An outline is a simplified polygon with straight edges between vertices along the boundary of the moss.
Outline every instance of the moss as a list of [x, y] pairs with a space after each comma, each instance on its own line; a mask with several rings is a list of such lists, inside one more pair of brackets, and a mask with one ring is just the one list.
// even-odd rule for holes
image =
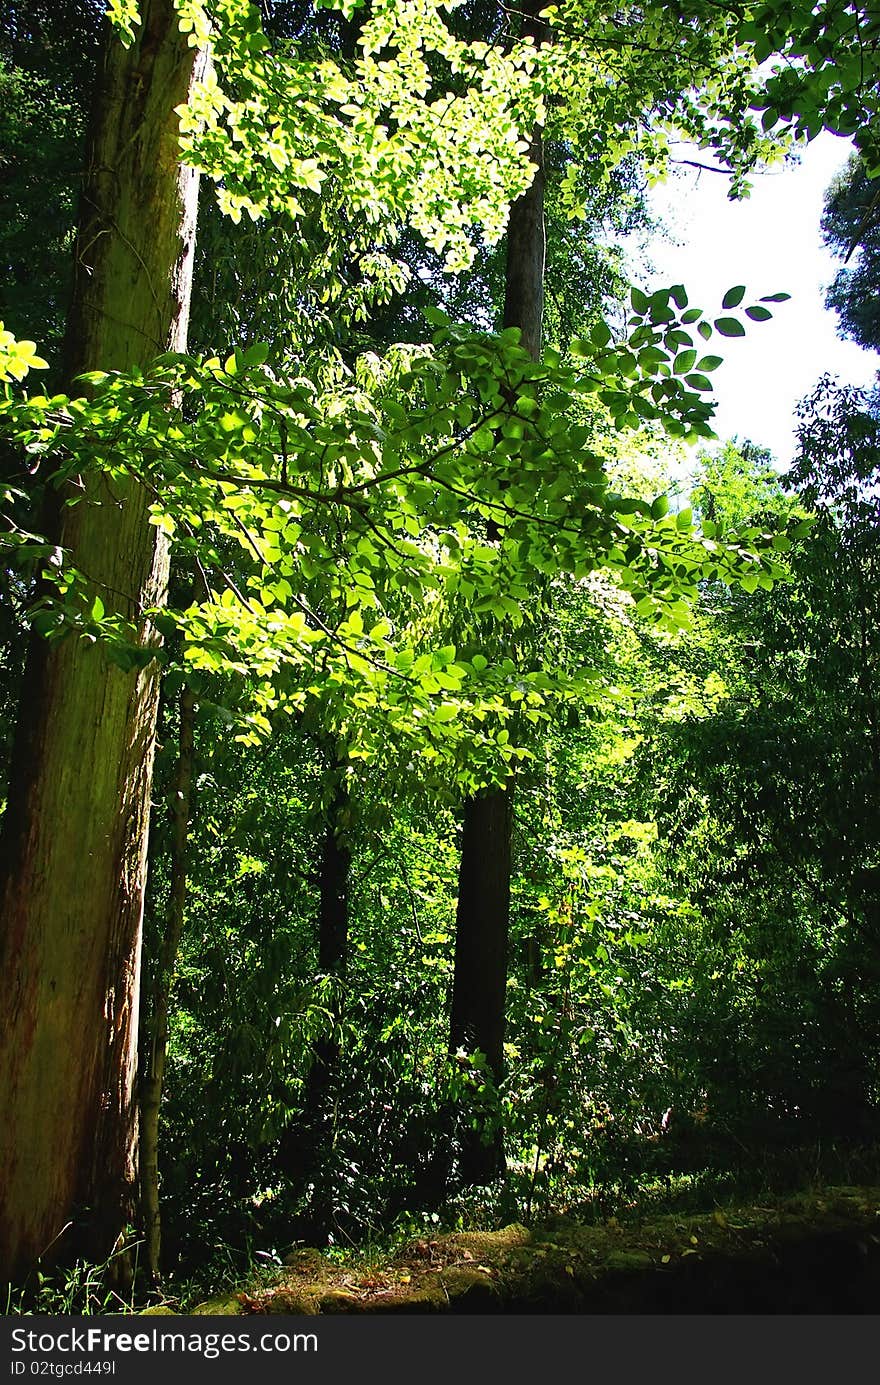
[[193, 1315], [232, 1315], [241, 1313], [242, 1309], [241, 1300], [237, 1294], [226, 1294], [214, 1297], [199, 1304], [190, 1310]]
[[636, 1251], [612, 1251], [607, 1257], [605, 1263], [609, 1269], [624, 1269], [622, 1270], [652, 1268], [655, 1262], [650, 1255], [644, 1252], [635, 1250]]
[[315, 1311], [321, 1313], [342, 1313], [360, 1311], [360, 1302], [357, 1295], [350, 1291], [338, 1288], [332, 1288], [322, 1293], [315, 1301]]
[[446, 1311], [449, 1305], [449, 1298], [439, 1276], [427, 1275], [418, 1284], [399, 1290], [394, 1290], [361, 1302], [357, 1311], [369, 1313], [434, 1313]]
[[531, 1242], [533, 1233], [521, 1224], [513, 1223], [497, 1231], [473, 1231], [457, 1233], [445, 1238], [449, 1245], [478, 1257], [490, 1256], [508, 1250], [527, 1245]]
[[460, 1267], [451, 1267], [443, 1272], [441, 1279], [442, 1285], [451, 1307], [470, 1312], [490, 1312], [496, 1309], [499, 1301], [499, 1290], [493, 1271]]

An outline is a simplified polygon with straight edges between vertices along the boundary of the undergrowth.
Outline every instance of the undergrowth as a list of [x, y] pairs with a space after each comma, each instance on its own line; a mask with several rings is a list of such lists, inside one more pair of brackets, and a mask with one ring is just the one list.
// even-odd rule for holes
[[[696, 1213], [740, 1203], [759, 1202], [828, 1186], [876, 1185], [880, 1178], [880, 1146], [871, 1143], [857, 1146], [819, 1142], [788, 1148], [743, 1149], [741, 1161], [676, 1169], [672, 1150], [666, 1167], [597, 1181], [588, 1187], [567, 1181], [563, 1172], [513, 1170], [495, 1184], [461, 1194], [432, 1210], [403, 1212], [385, 1229], [371, 1230], [358, 1239], [342, 1235], [320, 1249], [324, 1260], [365, 1271], [380, 1265], [411, 1243], [460, 1231], [493, 1230], [515, 1220], [531, 1225], [562, 1218], [581, 1223], [629, 1222], [666, 1212]], [[79, 1260], [65, 1267], [40, 1267], [23, 1286], [7, 1289], [4, 1315], [88, 1316], [136, 1314], [151, 1306], [185, 1314], [213, 1295], [253, 1294], [271, 1286], [283, 1272], [286, 1257], [309, 1250], [305, 1240], [285, 1241], [277, 1224], [272, 1237], [246, 1236], [238, 1246], [214, 1239], [204, 1256], [167, 1278], [161, 1287], [148, 1285], [139, 1266], [140, 1241], [131, 1240], [99, 1265]]]

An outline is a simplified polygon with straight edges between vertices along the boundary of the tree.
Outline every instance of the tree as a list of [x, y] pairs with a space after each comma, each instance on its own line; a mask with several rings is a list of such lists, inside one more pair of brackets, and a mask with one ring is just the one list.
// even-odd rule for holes
[[[526, 3], [522, 33], [537, 45], [548, 45], [551, 100], [548, 119], [552, 133], [572, 141], [581, 157], [572, 156], [563, 182], [571, 216], [585, 217], [584, 184], [600, 187], [633, 150], [662, 163], [669, 155], [667, 136], [658, 134], [660, 120], [678, 120], [742, 170], [770, 147], [747, 121], [731, 144], [728, 123], [742, 98], [741, 71], [718, 107], [705, 91], [694, 101], [687, 92], [698, 69], [710, 92], [722, 73], [735, 73], [728, 16], [710, 14], [704, 31], [695, 32], [684, 25], [682, 14], [620, 10], [610, 17], [600, 5], [571, 3], [552, 8], [553, 34], [542, 15], [543, 4]], [[513, 779], [467, 799], [464, 808], [451, 1023], [451, 1051], [478, 1051], [491, 1089], [502, 1081], [509, 918]], [[534, 127], [530, 153], [538, 172], [530, 187], [512, 206], [508, 226], [503, 327], [519, 329], [523, 345], [537, 361], [541, 357], [546, 243], [544, 216], [544, 140], [541, 126]], [[466, 1181], [487, 1182], [499, 1173], [503, 1161], [500, 1131], [489, 1139], [479, 1129], [465, 1135], [460, 1163]], [[584, 169], [581, 143], [596, 156], [598, 168]], [[589, 318], [601, 305], [584, 305], [584, 331], [591, 325]], [[696, 366], [697, 354], [684, 352], [683, 368]], [[720, 109], [727, 126], [712, 128]]]
[[[0, 1089], [5, 1116], [0, 1144], [0, 1173], [4, 1202], [0, 1228], [0, 1276], [13, 1276], [57, 1247], [72, 1221], [87, 1227], [86, 1243], [95, 1253], [110, 1252], [132, 1210], [136, 1177], [133, 1091], [141, 918], [158, 678], [155, 628], [142, 612], [161, 604], [168, 573], [168, 541], [147, 521], [148, 497], [134, 481], [116, 487], [96, 477], [82, 495], [69, 488], [53, 519], [55, 537], [102, 592], [105, 606], [135, 623], [141, 657], [128, 672], [111, 664], [105, 651], [78, 641], [32, 642], [4, 825], [1, 960], [8, 981], [0, 1006]], [[113, 37], [106, 43], [91, 138], [66, 349], [67, 378], [98, 366], [128, 370], [164, 350], [185, 348], [199, 176], [179, 163], [175, 110], [205, 71], [206, 57], [186, 44], [172, 0], [148, 0], [137, 37], [126, 49]]]
[[[486, 1077], [497, 1091], [503, 1079], [503, 1047], [506, 1012], [513, 794], [513, 781], [486, 789], [464, 800], [450, 1028], [450, 1051], [482, 1054]], [[523, 347], [537, 361], [541, 357], [545, 254], [543, 141], [540, 127], [534, 128], [529, 153], [537, 171], [529, 189], [512, 205], [508, 222], [503, 329], [518, 329]], [[466, 1183], [488, 1183], [499, 1173], [504, 1160], [500, 1127], [489, 1139], [479, 1125], [465, 1133], [460, 1156], [461, 1175]], [[541, 5], [527, 2], [524, 33], [538, 43], [546, 37], [546, 26], [536, 18]], [[489, 536], [497, 535], [497, 526], [489, 524]]]
[[[68, 1226], [85, 1227], [83, 1242], [97, 1254], [111, 1250], [131, 1212], [136, 1179], [133, 1086], [147, 823], [158, 689], [157, 632], [150, 616], [165, 605], [169, 548], [162, 526], [150, 523], [151, 496], [137, 478], [94, 473], [85, 488], [59, 492], [47, 536], [94, 593], [92, 613], [128, 629], [129, 647], [123, 658], [82, 639], [33, 640], [4, 821], [2, 962], [12, 982], [3, 995], [1, 1051], [5, 1121], [0, 1157], [5, 1202], [0, 1235], [0, 1275], [15, 1275], [57, 1246]], [[456, 149], [452, 162], [461, 179], [473, 155], [436, 110], [411, 106], [409, 81], [425, 87], [421, 23], [443, 48], [446, 32], [431, 17], [388, 5], [374, 19], [373, 45], [396, 41], [400, 59], [394, 77], [367, 61], [364, 88], [323, 67], [333, 95], [323, 111], [313, 100], [317, 70], [309, 63], [280, 66], [261, 35], [257, 10], [245, 2], [218, 7], [217, 24], [199, 3], [147, 0], [141, 12], [127, 0], [111, 7], [128, 46], [108, 38], [98, 90], [76, 254], [76, 279], [65, 341], [68, 380], [95, 369], [129, 371], [163, 352], [185, 349], [194, 248], [198, 160], [225, 181], [220, 202], [235, 220], [273, 204], [294, 217], [302, 207], [292, 189], [319, 194], [323, 174], [305, 146], [323, 144], [336, 133], [337, 169], [355, 168], [347, 186], [361, 208], [375, 205], [375, 179], [387, 166], [364, 156], [358, 144], [388, 101], [409, 112], [385, 153], [395, 157], [398, 195], [389, 199], [391, 220], [408, 212], [427, 229], [436, 215], [447, 224], [432, 236], [439, 247], [451, 238], [457, 258], [468, 254], [464, 228], [474, 216], [419, 152], [419, 139]], [[515, 189], [527, 176], [512, 123], [498, 120], [505, 108], [504, 91], [480, 81], [462, 97], [469, 129], [498, 153], [505, 176], [474, 179], [481, 219], [501, 217], [507, 176]], [[207, 57], [213, 48], [224, 71], [251, 95], [237, 106], [219, 87]], [[256, 91], [283, 106], [271, 133], [252, 117]], [[353, 94], [366, 107], [351, 127], [339, 121], [332, 106]], [[192, 163], [180, 164], [180, 133]], [[221, 135], [218, 114], [231, 115]]]
[[140, 1102], [139, 1107], [141, 1213], [144, 1235], [147, 1271], [152, 1279], [158, 1280], [161, 1268], [161, 1218], [159, 1192], [159, 1134], [160, 1112], [168, 1045], [170, 999], [175, 967], [185, 921], [190, 825], [193, 801], [195, 713], [195, 696], [191, 686], [183, 685], [178, 702], [178, 750], [170, 797], [172, 836], [168, 904], [152, 986], [148, 990], [143, 1039], [147, 1054], [139, 1069]]
[[854, 155], [832, 183], [826, 193], [822, 227], [825, 244], [845, 262], [826, 293], [826, 305], [839, 313], [839, 331], [865, 348], [880, 350], [880, 307], [876, 290], [880, 274], [880, 179], [867, 177], [863, 162]]

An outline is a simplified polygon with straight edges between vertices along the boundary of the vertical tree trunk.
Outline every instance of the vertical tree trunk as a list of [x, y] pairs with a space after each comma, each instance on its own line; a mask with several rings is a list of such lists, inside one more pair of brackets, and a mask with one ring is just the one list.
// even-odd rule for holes
[[538, 169], [529, 188], [512, 206], [508, 225], [503, 326], [520, 328], [521, 344], [536, 361], [541, 356], [546, 244], [544, 216], [544, 194], [543, 141], [540, 129], [535, 129], [531, 138], [529, 156]]
[[140, 1127], [141, 1216], [144, 1232], [147, 1267], [151, 1280], [158, 1281], [161, 1270], [161, 1221], [159, 1191], [159, 1117], [166, 1062], [170, 999], [176, 960], [184, 925], [187, 878], [187, 853], [192, 802], [195, 700], [192, 688], [184, 686], [179, 702], [178, 758], [171, 790], [172, 832], [170, 883], [166, 923], [156, 969], [155, 984], [146, 1016], [146, 1069], [141, 1082]]
[[[157, 662], [127, 673], [109, 663], [102, 649], [71, 637], [51, 645], [35, 639], [30, 651], [2, 842], [0, 901], [0, 1280], [22, 1274], [39, 1257], [77, 1246], [96, 1256], [111, 1252], [131, 1213], [136, 1180], [135, 1062], [143, 891], [158, 687]], [[194, 75], [205, 63], [180, 35], [173, 0], [141, 0], [142, 24], [129, 50], [110, 38], [98, 81], [76, 256], [75, 288], [67, 338], [68, 375], [89, 369], [126, 369], [168, 349], [185, 349], [195, 230], [197, 174], [179, 167], [176, 105], [186, 100]], [[149, 498], [136, 483], [91, 479], [74, 507], [59, 506], [58, 538], [110, 610], [135, 621], [143, 650], [157, 646], [158, 636], [143, 612], [166, 599], [168, 543], [148, 520]]]
[[[504, 1076], [503, 1051], [508, 950], [513, 779], [504, 786], [487, 790], [467, 799], [464, 805], [450, 1031], [450, 1050], [482, 1051], [492, 1080], [497, 1088]], [[522, 346], [537, 360], [541, 352], [545, 250], [543, 153], [541, 131], [534, 129], [529, 156], [538, 169], [530, 188], [512, 205], [508, 225], [503, 327], [520, 327]], [[460, 1176], [466, 1184], [490, 1183], [503, 1169], [503, 1135], [500, 1130], [487, 1140], [481, 1130], [468, 1130], [461, 1143]], [[526, 0], [523, 32], [541, 41], [546, 27], [536, 18], [544, 0]]]
[[280, 1169], [295, 1182], [313, 1181], [314, 1189], [302, 1231], [309, 1240], [322, 1240], [331, 1228], [334, 1211], [334, 1190], [332, 1171], [321, 1167], [333, 1145], [334, 1129], [333, 1097], [341, 1056], [337, 1028], [342, 1015], [343, 990], [348, 959], [351, 852], [349, 837], [350, 798], [344, 778], [344, 753], [335, 767], [336, 785], [324, 825], [318, 878], [319, 894], [318, 925], [318, 974], [330, 982], [329, 1004], [331, 1031], [315, 1041], [304, 1087], [302, 1117], [281, 1136], [278, 1160]]
[[[505, 1026], [511, 851], [512, 785], [476, 795], [465, 802], [460, 866], [450, 1036], [452, 1052], [462, 1048], [471, 1054], [478, 1050], [485, 1055], [489, 1076], [497, 1088], [503, 1077], [503, 1046]], [[482, 1130], [467, 1130], [460, 1151], [460, 1177], [467, 1185], [491, 1182], [502, 1169], [503, 1137], [498, 1130], [487, 1140]]]
[[[329, 810], [323, 838], [319, 881], [318, 972], [329, 980], [333, 995], [331, 1006], [334, 1030], [341, 1015], [341, 988], [344, 984], [348, 953], [349, 899], [351, 853], [348, 837], [349, 796], [344, 781], [340, 776]], [[317, 1148], [326, 1143], [329, 1121], [328, 1105], [340, 1058], [339, 1041], [333, 1032], [317, 1041], [306, 1087], [305, 1122], [315, 1132]]]

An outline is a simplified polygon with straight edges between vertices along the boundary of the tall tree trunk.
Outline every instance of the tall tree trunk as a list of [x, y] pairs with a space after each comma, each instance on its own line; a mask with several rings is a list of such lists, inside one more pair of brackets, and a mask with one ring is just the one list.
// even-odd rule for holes
[[[52, 645], [35, 639], [30, 651], [3, 835], [0, 898], [0, 1279], [20, 1276], [40, 1257], [76, 1247], [96, 1256], [110, 1253], [130, 1217], [136, 1188], [136, 1109], [134, 1091], [143, 889], [159, 677], [156, 662], [127, 673], [110, 663], [102, 650], [71, 637]], [[142, 23], [129, 50], [110, 38], [98, 80], [76, 255], [75, 287], [67, 337], [67, 374], [93, 369], [127, 369], [167, 349], [185, 349], [195, 230], [197, 174], [179, 167], [176, 107], [205, 63], [180, 35], [173, 0], [141, 0]], [[168, 570], [167, 541], [148, 521], [149, 496], [134, 483], [92, 478], [74, 506], [59, 506], [58, 538], [100, 594], [106, 608], [134, 621], [144, 650], [157, 646], [159, 637], [142, 612], [165, 601]]]
[[[468, 798], [464, 803], [450, 1031], [450, 1050], [481, 1051], [485, 1056], [492, 1081], [497, 1089], [504, 1076], [503, 1051], [508, 952], [513, 784], [512, 778], [502, 787], [490, 789]], [[540, 128], [534, 129], [529, 156], [538, 169], [530, 188], [512, 205], [508, 226], [503, 327], [519, 327], [523, 347], [537, 360], [541, 352], [545, 250], [543, 145]], [[481, 1129], [468, 1129], [463, 1137], [460, 1156], [460, 1176], [467, 1185], [491, 1182], [504, 1168], [503, 1134], [499, 1128], [488, 1140]], [[523, 32], [540, 42], [545, 36], [545, 26], [537, 17], [544, 0], [525, 0]]]
[[146, 1068], [141, 1081], [140, 1120], [141, 1217], [144, 1231], [147, 1269], [152, 1281], [158, 1281], [161, 1270], [161, 1221], [159, 1191], [159, 1117], [166, 1062], [170, 1000], [175, 966], [184, 924], [187, 880], [187, 854], [192, 803], [195, 700], [192, 688], [184, 686], [179, 701], [178, 757], [171, 791], [172, 835], [169, 896], [166, 921], [156, 969], [155, 983], [146, 1016]]
[[312, 1182], [314, 1189], [301, 1231], [309, 1240], [321, 1240], [332, 1225], [334, 1189], [331, 1176], [321, 1167], [332, 1147], [334, 1131], [333, 1097], [341, 1056], [338, 1034], [349, 948], [349, 903], [351, 868], [350, 825], [350, 797], [344, 778], [344, 756], [340, 756], [335, 769], [336, 783], [324, 824], [318, 873], [319, 900], [317, 926], [318, 974], [330, 982], [330, 1031], [314, 1041], [302, 1099], [302, 1115], [288, 1126], [279, 1140], [278, 1169], [297, 1186]]
[[[490, 1079], [497, 1089], [503, 1077], [503, 1046], [505, 1025], [511, 853], [512, 785], [479, 793], [465, 802], [460, 866], [450, 1036], [450, 1049], [484, 1053]], [[490, 1183], [501, 1171], [503, 1160], [503, 1133], [498, 1129], [487, 1139], [484, 1130], [466, 1128], [460, 1150], [460, 1179], [466, 1184]]]

